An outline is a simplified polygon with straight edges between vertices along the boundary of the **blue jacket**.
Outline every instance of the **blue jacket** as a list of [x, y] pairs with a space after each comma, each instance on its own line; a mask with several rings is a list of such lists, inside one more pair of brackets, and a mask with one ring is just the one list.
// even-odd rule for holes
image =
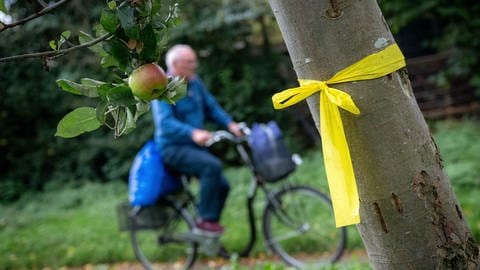
[[209, 119], [224, 129], [233, 120], [220, 106], [199, 78], [195, 78], [188, 82], [186, 96], [181, 99], [174, 105], [164, 101], [156, 100], [152, 101], [151, 104], [155, 127], [155, 131], [154, 138], [158, 148], [162, 151], [166, 147], [170, 145], [182, 145], [189, 144], [196, 145], [192, 140], [191, 136], [194, 129], [204, 129], [204, 124]]

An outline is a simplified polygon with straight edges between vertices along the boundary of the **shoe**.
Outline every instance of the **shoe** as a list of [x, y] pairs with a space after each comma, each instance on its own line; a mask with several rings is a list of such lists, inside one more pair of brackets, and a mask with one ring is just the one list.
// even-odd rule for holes
[[225, 228], [219, 223], [214, 221], [210, 221], [201, 219], [201, 220], [197, 221], [195, 228], [193, 230], [194, 233], [201, 235], [212, 237], [220, 236], [224, 232]]

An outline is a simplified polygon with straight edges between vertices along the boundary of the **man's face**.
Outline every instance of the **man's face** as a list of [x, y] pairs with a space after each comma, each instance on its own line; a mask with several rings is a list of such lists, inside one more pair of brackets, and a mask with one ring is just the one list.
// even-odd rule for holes
[[176, 75], [187, 78], [187, 79], [191, 79], [196, 72], [197, 66], [197, 59], [196, 55], [194, 51], [190, 49], [182, 49], [179, 53], [179, 57], [175, 60], [173, 64], [174, 70], [175, 75]]

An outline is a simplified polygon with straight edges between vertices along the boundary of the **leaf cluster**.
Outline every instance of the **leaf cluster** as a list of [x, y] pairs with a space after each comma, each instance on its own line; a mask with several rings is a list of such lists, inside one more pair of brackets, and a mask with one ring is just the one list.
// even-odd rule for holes
[[[158, 62], [167, 40], [168, 32], [178, 21], [178, 5], [167, 6], [167, 11], [161, 0], [123, 1], [112, 0], [107, 2], [107, 6], [102, 11], [99, 19], [99, 23], [95, 28], [95, 37], [83, 31], [79, 33], [79, 44], [89, 43], [100, 37], [107, 37], [105, 40], [90, 47], [90, 50], [98, 55], [102, 68], [111, 70], [115, 76], [113, 82], [106, 82], [88, 78], [84, 78], [78, 83], [63, 79], [57, 80], [57, 84], [65, 91], [73, 94], [86, 96], [98, 100], [95, 107], [79, 107], [69, 113], [58, 123], [56, 135], [67, 138], [75, 137], [85, 132], [90, 132], [104, 125], [113, 130], [116, 138], [135, 129], [137, 120], [149, 110], [149, 103], [134, 96], [127, 83], [127, 77], [137, 67], [146, 63]], [[186, 88], [179, 78], [169, 78], [169, 83], [166, 90], [160, 98], [172, 102], [184, 95]], [[64, 31], [59, 40], [49, 42], [54, 51], [60, 49], [70, 35], [70, 31]]]
[[[0, 202], [16, 199], [21, 194], [28, 190], [43, 190], [45, 184], [53, 180], [64, 181], [89, 179], [93, 181], [125, 180], [135, 153], [147, 139], [151, 137], [153, 132], [151, 115], [147, 112], [140, 116], [141, 110], [148, 110], [148, 103], [137, 99], [127, 92], [125, 79], [133, 68], [147, 61], [140, 59], [137, 51], [127, 57], [132, 64], [124, 72], [117, 66], [103, 67], [98, 52], [106, 51], [107, 42], [97, 44], [89, 50], [74, 50], [65, 57], [42, 61], [38, 58], [24, 59], [20, 61], [0, 63], [1, 98], [0, 105], [0, 152], [4, 153], [0, 157]], [[6, 30], [0, 34], [0, 56], [21, 54], [26, 52], [43, 51], [49, 48], [49, 40], [56, 40], [58, 45], [62, 35], [66, 40], [55, 52], [74, 47], [77, 43], [84, 44], [104, 34], [110, 34], [110, 39], [125, 36], [120, 28], [113, 34], [105, 31], [101, 32], [100, 18], [103, 10], [109, 9], [105, 1], [93, 1], [71, 0], [65, 5], [51, 13], [36, 19], [24, 25]], [[8, 12], [13, 21], [26, 17], [43, 7], [36, 1], [10, 1]], [[74, 120], [66, 120], [66, 124], [73, 124], [71, 134], [69, 128], [63, 129], [67, 138], [85, 131], [82, 136], [67, 140], [54, 135], [58, 122], [66, 112], [80, 110], [81, 117]], [[172, 24], [178, 20], [173, 13], [174, 2], [163, 1], [162, 9], [154, 16], [167, 18]], [[112, 141], [112, 132], [109, 128], [115, 127], [115, 120], [118, 124], [118, 133], [124, 134], [131, 130], [132, 122], [136, 127], [136, 131]], [[103, 107], [108, 114], [97, 118], [97, 106], [106, 103], [110, 105]], [[169, 88], [181, 90], [178, 86], [179, 80], [172, 78]], [[163, 33], [168, 36], [169, 29], [158, 30], [158, 34]], [[57, 91], [56, 79], [62, 91]], [[99, 125], [95, 132], [87, 132]], [[121, 44], [128, 44], [128, 40], [123, 40]], [[70, 36], [65, 35], [65, 31], [70, 31]], [[159, 36], [158, 41], [167, 37]], [[158, 50], [162, 52], [161, 44]], [[176, 97], [166, 96], [171, 99]]]

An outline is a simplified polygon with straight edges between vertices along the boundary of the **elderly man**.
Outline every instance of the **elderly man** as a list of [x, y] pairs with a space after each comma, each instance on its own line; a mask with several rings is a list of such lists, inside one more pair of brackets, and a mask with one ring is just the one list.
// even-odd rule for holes
[[235, 135], [240, 136], [241, 132], [238, 125], [220, 106], [196, 74], [197, 64], [197, 57], [195, 52], [189, 45], [176, 45], [169, 50], [166, 55], [166, 64], [170, 75], [185, 77], [188, 83], [186, 96], [173, 105], [165, 102], [156, 100], [152, 102], [152, 109], [155, 125], [155, 141], [162, 154], [165, 164], [174, 170], [192, 176], [196, 176], [200, 181], [199, 208], [198, 207], [199, 216], [194, 231], [200, 234], [211, 236], [215, 236], [223, 233], [224, 228], [219, 222], [222, 210], [230, 188], [229, 184], [223, 174], [221, 161], [209, 152], [204, 146], [211, 136], [210, 132], [204, 129], [205, 120], [211, 120], [222, 128], [226, 128]]

